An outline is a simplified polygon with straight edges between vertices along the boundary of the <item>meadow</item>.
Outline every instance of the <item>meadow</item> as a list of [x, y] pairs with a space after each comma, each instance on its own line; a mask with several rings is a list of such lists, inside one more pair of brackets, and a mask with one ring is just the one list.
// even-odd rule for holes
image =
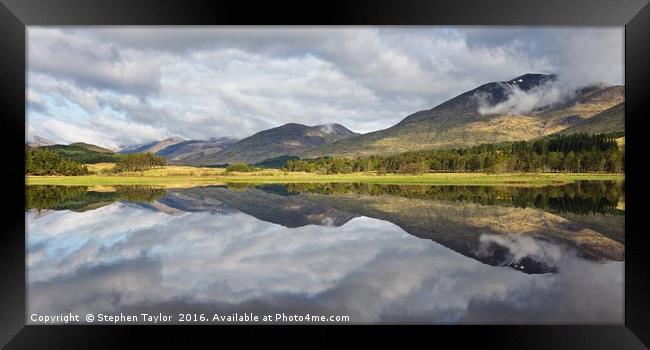
[[498, 174], [476, 173], [428, 173], [413, 175], [391, 173], [381, 174], [374, 172], [364, 172], [326, 175], [306, 172], [287, 172], [275, 169], [267, 169], [251, 172], [226, 172], [225, 169], [217, 168], [182, 166], [167, 166], [136, 172], [110, 173], [113, 164], [107, 163], [87, 165], [94, 174], [81, 176], [26, 176], [26, 183], [30, 185], [81, 185], [86, 186], [109, 185], [146, 185], [166, 187], [185, 187], [215, 185], [240, 182], [245, 183], [301, 183], [324, 182], [353, 182], [383, 184], [426, 184], [449, 185], [501, 185], [534, 186], [569, 183], [582, 180], [624, 180], [624, 174], [590, 173], [502, 173]]

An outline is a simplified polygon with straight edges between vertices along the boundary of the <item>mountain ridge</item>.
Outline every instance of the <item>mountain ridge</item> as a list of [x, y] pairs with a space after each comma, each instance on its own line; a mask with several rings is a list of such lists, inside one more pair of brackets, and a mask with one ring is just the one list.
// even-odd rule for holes
[[504, 102], [517, 93], [530, 91], [532, 95], [556, 82], [555, 75], [525, 74], [508, 81], [487, 83], [461, 94], [430, 109], [422, 110], [407, 116], [399, 122], [388, 128], [341, 140], [312, 149], [297, 155], [302, 158], [315, 158], [325, 156], [355, 157], [376, 154], [394, 154], [410, 151], [428, 149], [461, 148], [483, 144], [532, 139], [559, 131], [579, 121], [575, 116], [586, 119], [624, 101], [624, 86], [591, 87], [576, 91], [575, 95], [545, 106], [540, 106], [525, 113], [481, 113], [481, 103], [487, 102], [491, 107]]

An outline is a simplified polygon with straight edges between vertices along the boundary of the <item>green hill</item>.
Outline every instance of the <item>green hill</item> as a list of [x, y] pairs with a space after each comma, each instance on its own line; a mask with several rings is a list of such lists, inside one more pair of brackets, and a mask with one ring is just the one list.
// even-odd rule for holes
[[108, 149], [94, 145], [85, 143], [74, 143], [69, 145], [60, 145], [60, 144], [48, 146], [41, 146], [40, 148], [52, 151], [64, 158], [75, 161], [80, 163], [89, 164], [108, 162], [115, 162], [122, 156]]
[[69, 145], [67, 146], [76, 146], [81, 147], [89, 151], [91, 151], [101, 153], [114, 153], [112, 150], [95, 145], [82, 142], [77, 142]]

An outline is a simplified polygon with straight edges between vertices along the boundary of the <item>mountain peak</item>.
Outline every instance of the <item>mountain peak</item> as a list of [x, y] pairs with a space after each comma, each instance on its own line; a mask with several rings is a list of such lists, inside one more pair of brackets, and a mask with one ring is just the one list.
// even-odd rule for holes
[[312, 128], [317, 129], [322, 132], [327, 134], [340, 135], [346, 135], [353, 136], [359, 134], [350, 130], [344, 126], [338, 123], [329, 123], [327, 124], [314, 125]]
[[182, 142], [180, 141], [185, 141], [185, 139], [181, 137], [168, 137], [161, 141], [177, 141]]
[[542, 85], [550, 81], [555, 81], [558, 77], [554, 74], [527, 73], [517, 77], [505, 82], [501, 82], [509, 85], [518, 87], [523, 90], [528, 90], [534, 87]]

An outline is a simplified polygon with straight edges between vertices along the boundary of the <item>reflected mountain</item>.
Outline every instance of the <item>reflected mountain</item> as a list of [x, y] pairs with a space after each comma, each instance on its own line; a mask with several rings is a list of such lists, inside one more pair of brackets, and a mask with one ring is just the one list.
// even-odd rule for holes
[[[314, 194], [304, 194], [312, 200], [327, 204], [339, 209], [357, 213], [364, 216], [386, 220], [399, 226], [407, 232], [423, 239], [430, 239], [459, 253], [493, 266], [508, 266], [527, 273], [544, 273], [557, 271], [553, 255], [544, 247], [556, 244], [573, 247], [581, 256], [589, 259], [623, 261], [624, 248], [622, 244], [580, 224], [568, 220], [556, 214], [536, 209], [493, 206], [462, 202], [421, 200], [384, 195], [374, 196], [351, 194], [330, 195]], [[521, 237], [528, 237], [527, 246], [515, 242]], [[488, 237], [508, 237], [507, 241], [492, 239]], [[521, 256], [521, 251], [527, 251], [526, 255]]]
[[[358, 215], [336, 209], [288, 192], [282, 185], [266, 185], [266, 186], [254, 187], [247, 186], [240, 188], [232, 187], [206, 187], [178, 190], [172, 190], [168, 193], [173, 197], [181, 196], [194, 199], [184, 203], [186, 207], [175, 207], [184, 210], [188, 207], [195, 208], [200, 206], [207, 197], [212, 201], [216, 201], [261, 220], [292, 228], [310, 225], [323, 225], [340, 227]], [[167, 196], [160, 201], [168, 204]]]
[[492, 266], [506, 266], [528, 274], [553, 273], [559, 270], [557, 246], [573, 249], [582, 258], [595, 261], [624, 261], [624, 211], [619, 208], [619, 202], [625, 191], [623, 182], [594, 182], [579, 182], [568, 185], [537, 187], [382, 185], [339, 183], [269, 185], [238, 185], [201, 187], [168, 190], [134, 186], [120, 186], [111, 191], [100, 192], [95, 188], [55, 186], [27, 186], [27, 208], [82, 211], [95, 209], [117, 201], [132, 203], [169, 214], [187, 212], [207, 212], [217, 215], [229, 215], [244, 213], [260, 220], [292, 228], [310, 225], [342, 226], [355, 217], [364, 216], [390, 222], [412, 235], [438, 243], [458, 253]]

